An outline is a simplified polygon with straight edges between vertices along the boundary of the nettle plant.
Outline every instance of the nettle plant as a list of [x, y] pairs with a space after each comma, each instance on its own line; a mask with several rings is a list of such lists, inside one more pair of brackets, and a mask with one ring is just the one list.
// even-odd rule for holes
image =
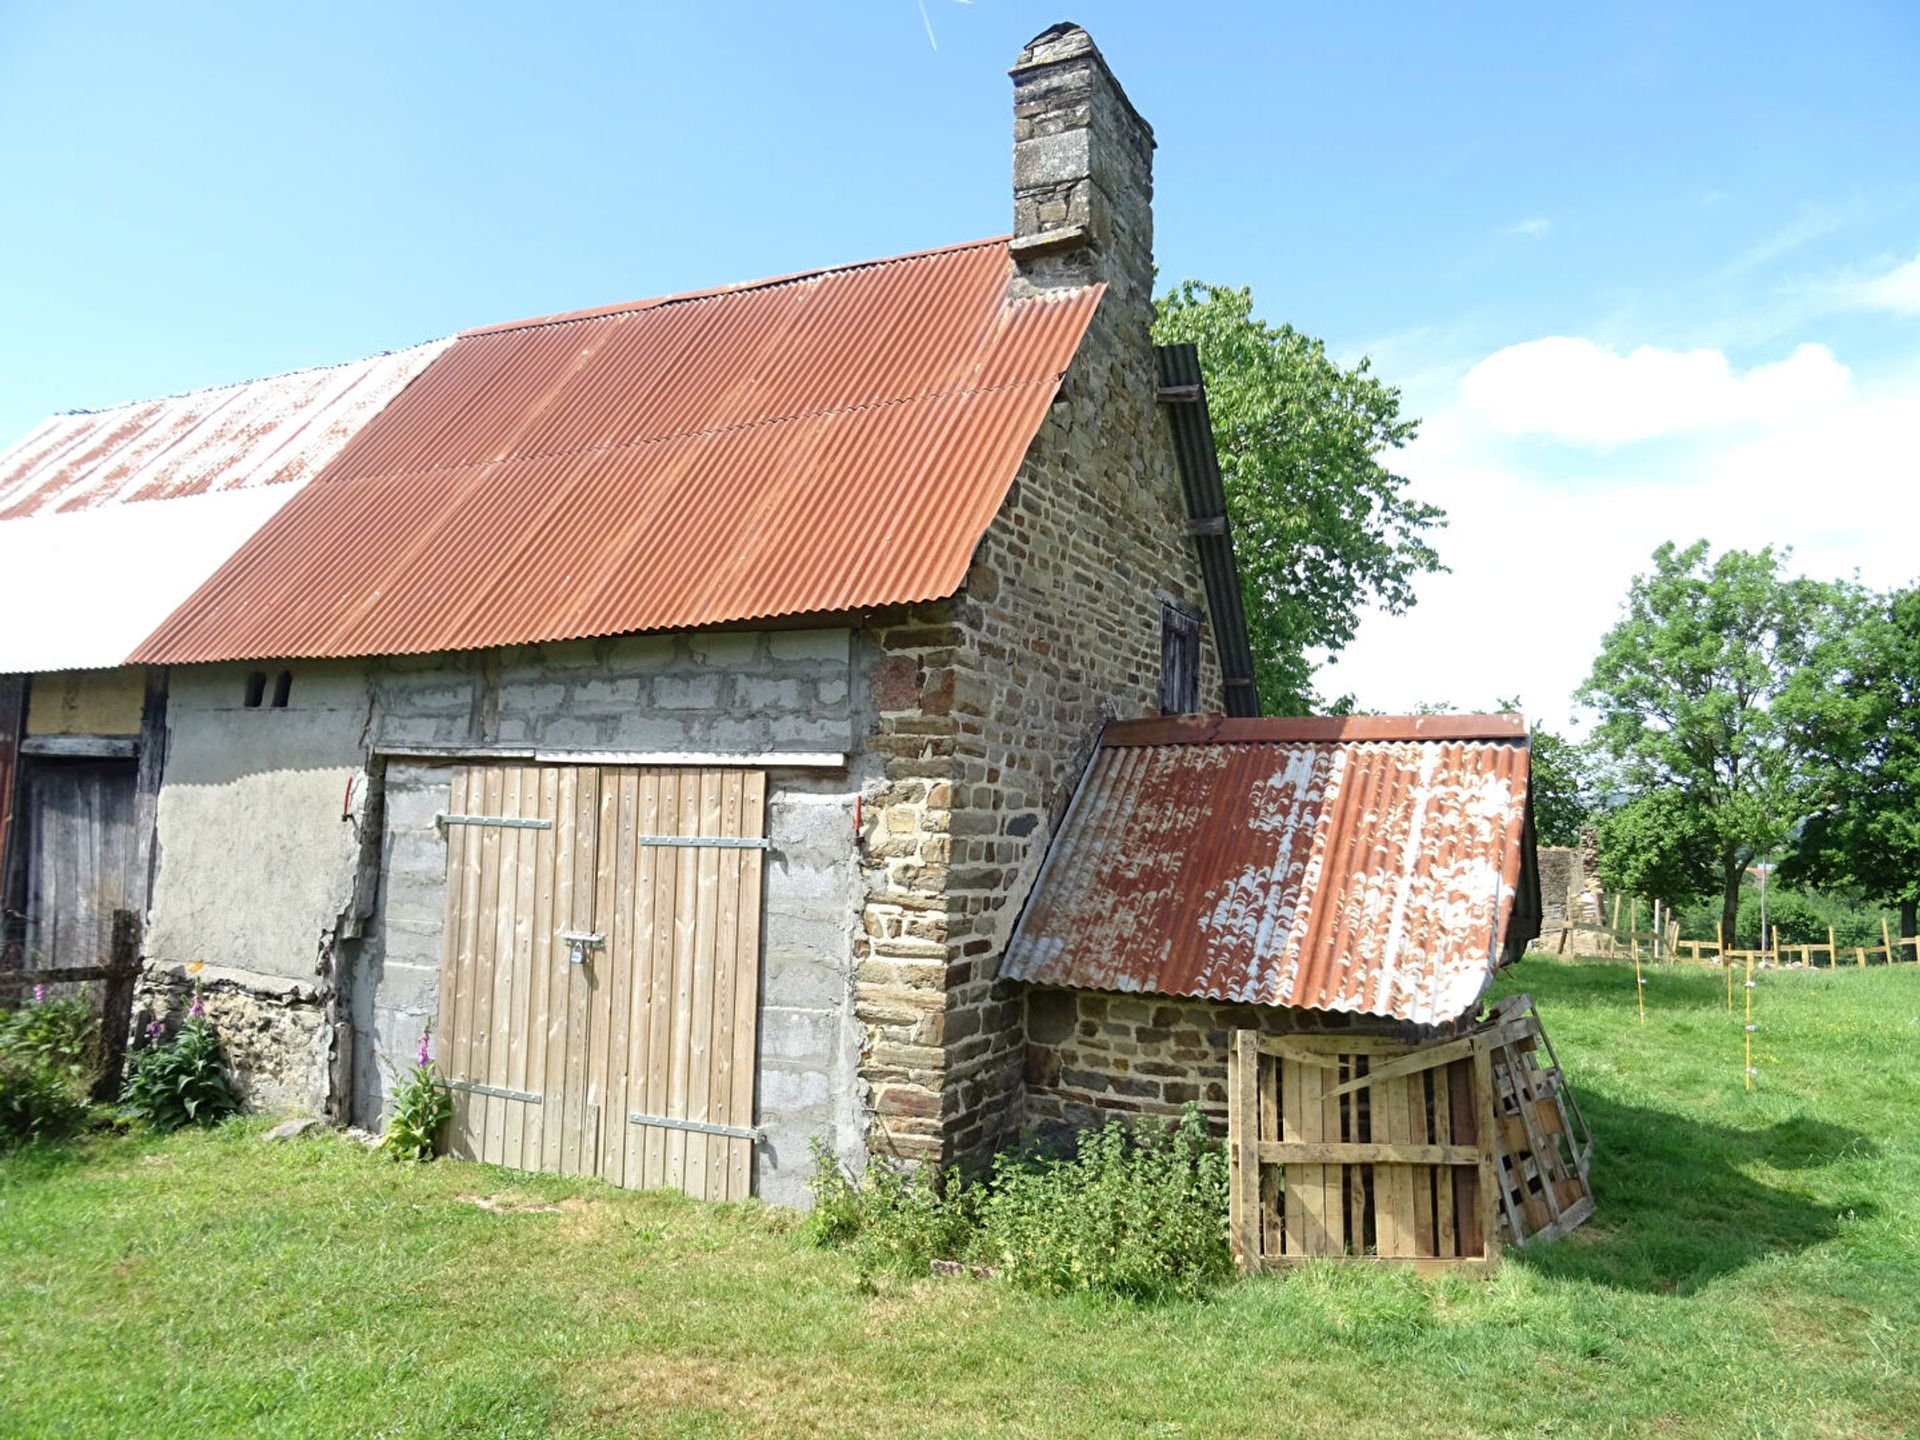
[[157, 1020], [147, 1026], [147, 1044], [128, 1056], [128, 1071], [121, 1097], [122, 1114], [167, 1133], [191, 1125], [210, 1125], [239, 1109], [227, 1077], [224, 1051], [213, 1023], [208, 1018], [198, 979], [186, 1020], [170, 1042], [164, 1039], [162, 1026]]
[[431, 1059], [430, 1023], [422, 1032], [418, 1045], [414, 1071], [395, 1093], [393, 1110], [380, 1143], [382, 1148], [397, 1159], [423, 1162], [433, 1158], [439, 1133], [452, 1117], [453, 1109], [450, 1090], [437, 1073]]

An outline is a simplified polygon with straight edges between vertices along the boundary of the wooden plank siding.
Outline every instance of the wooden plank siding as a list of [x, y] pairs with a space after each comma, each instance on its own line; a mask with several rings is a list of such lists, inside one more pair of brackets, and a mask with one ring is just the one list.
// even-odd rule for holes
[[[753, 1123], [762, 851], [751, 846], [661, 841], [759, 840], [765, 823], [765, 775], [742, 769], [473, 764], [456, 767], [450, 787], [451, 812], [480, 822], [449, 825], [439, 1030], [441, 1070], [455, 1087], [447, 1153], [521, 1169], [595, 1175], [626, 1187], [673, 1186], [701, 1199], [737, 1199], [751, 1194], [751, 1138], [662, 1121], [749, 1131]], [[599, 938], [576, 948], [569, 934]]]

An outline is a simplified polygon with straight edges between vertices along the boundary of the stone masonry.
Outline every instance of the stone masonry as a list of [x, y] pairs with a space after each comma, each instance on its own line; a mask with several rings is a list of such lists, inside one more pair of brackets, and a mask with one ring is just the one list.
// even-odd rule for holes
[[1368, 1017], [1291, 1008], [1244, 1006], [1184, 998], [1036, 988], [1027, 994], [1025, 1073], [1025, 1123], [1043, 1143], [1071, 1143], [1073, 1135], [1114, 1118], [1177, 1117], [1189, 1103], [1197, 1104], [1213, 1128], [1224, 1135], [1227, 1116], [1226, 1075], [1231, 1031], [1253, 1027], [1268, 1035], [1307, 1033], [1385, 1034], [1418, 1041], [1442, 1033]]
[[[1109, 289], [1005, 503], [980, 546], [964, 589], [953, 600], [875, 619], [869, 629], [874, 726], [865, 743], [883, 768], [866, 842], [867, 890], [859, 948], [857, 1003], [871, 1042], [862, 1072], [873, 1094], [876, 1148], [901, 1156], [976, 1164], [1021, 1126], [1023, 1000], [997, 977], [1000, 957], [1104, 720], [1158, 713], [1162, 596], [1206, 608], [1166, 417], [1157, 401], [1151, 330], [1151, 136], [1083, 31], [1071, 27], [1041, 36], [1015, 66], [1016, 294], [1104, 280]], [[1201, 708], [1221, 709], [1219, 667], [1209, 632], [1202, 638]]]

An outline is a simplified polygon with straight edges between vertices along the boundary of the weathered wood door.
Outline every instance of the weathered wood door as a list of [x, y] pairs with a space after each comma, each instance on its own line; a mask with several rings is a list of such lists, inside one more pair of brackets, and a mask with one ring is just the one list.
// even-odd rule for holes
[[130, 760], [54, 761], [36, 761], [27, 778], [25, 811], [27, 850], [25, 961], [29, 969], [104, 964], [110, 949], [113, 912], [121, 908], [140, 908], [134, 827], [136, 765]]
[[445, 825], [448, 861], [437, 1057], [454, 1090], [448, 1153], [522, 1169], [596, 1175], [627, 1187], [671, 1186], [710, 1200], [743, 1198], [750, 1193], [765, 785], [762, 772], [734, 769], [473, 765], [456, 768]]

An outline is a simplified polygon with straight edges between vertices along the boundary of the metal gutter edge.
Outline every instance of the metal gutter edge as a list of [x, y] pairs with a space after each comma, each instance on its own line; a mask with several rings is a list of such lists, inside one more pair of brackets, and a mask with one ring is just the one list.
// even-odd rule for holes
[[1189, 527], [1200, 558], [1223, 681], [1225, 714], [1236, 717], [1258, 717], [1260, 708], [1236, 559], [1197, 349], [1193, 344], [1155, 346], [1159, 393], [1168, 410], [1189, 518]]

